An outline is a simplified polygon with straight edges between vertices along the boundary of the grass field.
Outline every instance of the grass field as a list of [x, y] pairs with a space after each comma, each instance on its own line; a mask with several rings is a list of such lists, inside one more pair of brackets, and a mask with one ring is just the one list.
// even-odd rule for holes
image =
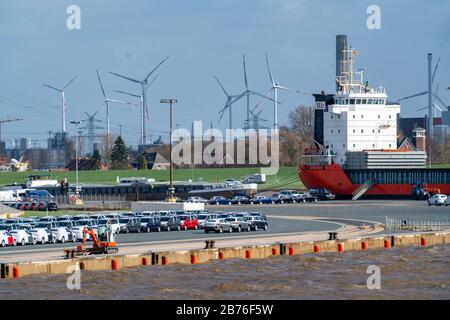
[[[178, 169], [174, 170], [174, 181], [186, 181], [190, 180], [195, 181], [218, 182], [222, 182], [226, 179], [236, 179], [238, 180], [247, 175], [260, 172], [260, 168], [217, 168], [213, 169]], [[128, 177], [144, 177], [153, 178], [157, 181], [168, 181], [169, 177], [169, 170], [147, 170], [143, 171], [131, 170], [120, 170], [116, 171], [79, 171], [79, 184], [113, 184], [117, 182], [117, 177], [123, 178]], [[301, 189], [302, 185], [297, 175], [295, 167], [282, 167], [276, 176], [267, 176], [267, 182], [259, 189], [284, 189], [288, 188]], [[51, 174], [51, 176], [59, 181], [67, 179], [69, 183], [76, 183], [75, 171], [69, 172], [6, 172], [0, 173], [0, 185], [16, 184], [23, 184], [29, 174]]]

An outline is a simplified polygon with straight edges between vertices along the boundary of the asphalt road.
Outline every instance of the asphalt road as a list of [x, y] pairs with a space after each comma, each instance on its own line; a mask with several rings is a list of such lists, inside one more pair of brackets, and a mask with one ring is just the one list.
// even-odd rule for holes
[[[360, 220], [384, 223], [386, 216], [391, 217], [429, 220], [450, 220], [450, 207], [430, 207], [423, 201], [402, 201], [394, 200], [390, 201], [371, 200], [367, 201], [326, 201], [317, 203], [270, 205], [215, 206], [206, 206], [211, 211], [257, 211], [262, 212], [269, 216], [269, 231], [215, 234], [214, 236], [226, 238], [250, 236], [262, 238], [269, 235], [321, 231], [337, 230], [342, 224], [357, 225], [361, 224]], [[203, 230], [187, 230], [189, 231], [156, 232], [148, 233], [120, 234], [116, 239], [119, 244], [131, 244], [157, 241], [158, 242], [182, 240], [191, 240], [202, 239], [206, 236]], [[63, 248], [73, 246], [69, 243], [63, 244], [51, 244], [20, 247], [22, 246], [0, 248], [0, 262], [1, 256], [13, 252], [27, 251], [34, 249], [42, 249]], [[328, 219], [322, 222], [287, 219], [281, 217], [319, 217]]]

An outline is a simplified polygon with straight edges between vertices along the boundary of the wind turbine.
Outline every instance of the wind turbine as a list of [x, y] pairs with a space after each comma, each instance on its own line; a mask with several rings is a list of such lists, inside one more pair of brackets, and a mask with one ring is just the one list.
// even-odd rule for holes
[[124, 104], [131, 105], [129, 104], [131, 103], [118, 100], [110, 99], [107, 96], [104, 88], [102, 84], [101, 78], [99, 74], [98, 70], [96, 70], [98, 79], [100, 86], [104, 99], [104, 101], [106, 105], [106, 131], [107, 139], [109, 139], [110, 131], [110, 121], [109, 108], [109, 104], [112, 103]]
[[428, 124], [428, 136], [433, 138], [433, 111], [435, 104], [432, 98], [433, 96], [437, 100], [447, 108], [446, 104], [443, 101], [436, 93], [433, 93], [433, 85], [438, 67], [439, 66], [440, 58], [438, 60], [435, 66], [433, 73], [432, 72], [432, 55], [431, 52], [428, 56], [428, 90], [412, 95], [403, 98], [398, 100], [398, 102], [427, 94], [428, 94], [428, 111], [429, 115]]
[[274, 110], [274, 129], [277, 133], [278, 129], [278, 89], [292, 92], [297, 93], [303, 93], [297, 90], [293, 90], [286, 87], [280, 85], [276, 82], [275, 81], [270, 68], [269, 63], [268, 55], [266, 52], [266, 62], [269, 75], [272, 86], [269, 90], [269, 94], [272, 90], [273, 94]]
[[57, 91], [60, 92], [62, 101], [62, 131], [65, 132], [66, 132], [66, 107], [65, 92], [64, 90], [78, 78], [78, 75], [77, 75], [70, 81], [61, 89], [51, 86], [47, 84], [43, 84], [43, 86], [44, 86]]
[[[149, 87], [152, 83], [151, 81], [150, 85], [149, 84], [148, 80], [153, 73], [170, 57], [168, 56], [164, 59], [149, 73], [147, 75], [143, 80], [138, 80], [112, 72], [108, 72], [116, 76], [135, 83], [140, 84], [141, 88], [143, 102], [145, 115], [148, 120], [148, 114], [147, 101], [146, 92], [148, 88]], [[144, 133], [145, 131], [145, 122], [144, 124]]]
[[215, 75], [214, 77], [222, 89], [227, 98], [225, 105], [219, 112], [220, 116], [219, 120], [219, 124], [227, 108], [229, 109], [229, 128], [231, 131], [232, 127], [232, 100], [240, 96], [241, 95], [232, 95], [227, 92], [219, 80]]
[[[139, 98], [141, 103], [141, 123], [140, 142], [142, 146], [144, 146], [146, 142], [145, 123], [145, 112], [144, 99], [144, 95], [140, 94], [135, 94], [127, 92], [116, 90], [115, 92], [127, 95], [134, 97]], [[145, 87], [144, 90], [145, 92]]]

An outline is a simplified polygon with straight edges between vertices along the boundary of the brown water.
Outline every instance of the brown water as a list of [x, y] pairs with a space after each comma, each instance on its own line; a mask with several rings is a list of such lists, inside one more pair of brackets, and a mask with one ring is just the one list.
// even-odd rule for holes
[[[325, 253], [294, 256], [282, 256], [259, 260], [233, 260], [215, 261], [200, 265], [181, 265], [153, 266], [125, 269], [118, 271], [83, 272], [81, 278], [81, 290], [67, 290], [66, 283], [67, 276], [47, 275], [0, 281], [0, 299], [188, 299], [450, 299], [450, 246], [436, 246], [436, 247], [362, 251], [341, 253]], [[381, 290], [369, 290], [366, 285], [367, 277], [366, 270], [369, 265], [378, 265], [381, 269]]]

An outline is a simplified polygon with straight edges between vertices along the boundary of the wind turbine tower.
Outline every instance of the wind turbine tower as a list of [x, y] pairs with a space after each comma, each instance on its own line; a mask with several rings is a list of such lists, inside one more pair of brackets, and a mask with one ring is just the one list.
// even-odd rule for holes
[[62, 112], [62, 132], [66, 133], [66, 115], [67, 107], [65, 97], [65, 89], [71, 84], [78, 78], [78, 75], [76, 75], [73, 79], [66, 84], [63, 88], [57, 88], [53, 86], [51, 86], [47, 84], [43, 84], [43, 86], [44, 86], [57, 91], [60, 92], [61, 96], [61, 100], [62, 102], [61, 106]]

